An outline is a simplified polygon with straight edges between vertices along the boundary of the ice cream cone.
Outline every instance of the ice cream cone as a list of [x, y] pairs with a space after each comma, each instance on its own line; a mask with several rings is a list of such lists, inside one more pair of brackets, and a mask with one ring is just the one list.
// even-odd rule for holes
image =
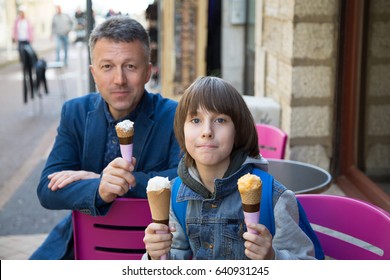
[[133, 127], [134, 123], [129, 120], [125, 120], [123, 121], [118, 123], [115, 127], [117, 135], [119, 139], [120, 146], [122, 157], [128, 161], [131, 162], [132, 158], [133, 148], [133, 143], [134, 129]]
[[148, 191], [147, 194], [149, 204], [152, 216], [153, 221], [157, 223], [162, 223], [168, 225], [169, 221], [170, 199], [171, 194], [171, 190], [169, 189], [161, 189], [163, 190], [155, 191]]
[[[169, 220], [170, 202], [171, 192], [169, 179], [163, 177], [157, 176], [150, 179], [147, 186], [146, 191], [153, 222], [162, 224], [169, 225]], [[164, 255], [160, 259], [165, 260], [168, 256]], [[159, 231], [155, 233], [167, 233], [167, 231]]]
[[[242, 205], [244, 213], [246, 223], [259, 223], [260, 209], [260, 203], [262, 191], [262, 180], [257, 176], [249, 173], [239, 178], [238, 183], [238, 189], [240, 193], [242, 201]], [[258, 233], [249, 229], [247, 231], [254, 233]]]

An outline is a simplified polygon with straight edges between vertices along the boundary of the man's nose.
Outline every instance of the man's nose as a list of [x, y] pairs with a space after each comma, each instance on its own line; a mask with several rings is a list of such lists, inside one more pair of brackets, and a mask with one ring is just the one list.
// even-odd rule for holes
[[114, 83], [117, 84], [121, 85], [125, 83], [126, 79], [125, 73], [124, 73], [123, 69], [120, 68], [115, 72]]

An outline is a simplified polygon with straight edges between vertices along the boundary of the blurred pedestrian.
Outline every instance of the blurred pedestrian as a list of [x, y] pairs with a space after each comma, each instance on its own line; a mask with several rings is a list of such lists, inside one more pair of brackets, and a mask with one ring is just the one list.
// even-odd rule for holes
[[61, 62], [60, 55], [61, 48], [63, 49], [64, 55], [63, 61], [66, 67], [68, 58], [69, 32], [73, 29], [73, 22], [70, 16], [66, 14], [62, 13], [61, 5], [56, 6], [56, 13], [53, 18], [52, 23], [52, 35], [56, 36], [56, 60]]
[[105, 17], [108, 18], [112, 16], [119, 15], [111, 8], [110, 8]]
[[86, 13], [83, 11], [82, 11], [80, 7], [78, 7], [74, 15], [76, 23], [75, 29], [76, 35], [75, 43], [80, 42], [84, 42], [86, 38], [86, 28], [87, 22]]
[[25, 16], [25, 12], [26, 8], [24, 6], [20, 6], [19, 8], [18, 15], [14, 23], [12, 36], [12, 40], [13, 42], [18, 44], [18, 50], [19, 52], [20, 60], [23, 64], [23, 50], [24, 46], [31, 43], [33, 39], [33, 31], [32, 26], [30, 22]]

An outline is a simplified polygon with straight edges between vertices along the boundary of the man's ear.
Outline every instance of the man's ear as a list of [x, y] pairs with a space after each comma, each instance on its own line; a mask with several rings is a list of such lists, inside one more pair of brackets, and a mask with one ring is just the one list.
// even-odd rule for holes
[[148, 73], [146, 79], [147, 77], [146, 83], [149, 82], [152, 74], [152, 66], [153, 66], [151, 62], [149, 62], [148, 67]]

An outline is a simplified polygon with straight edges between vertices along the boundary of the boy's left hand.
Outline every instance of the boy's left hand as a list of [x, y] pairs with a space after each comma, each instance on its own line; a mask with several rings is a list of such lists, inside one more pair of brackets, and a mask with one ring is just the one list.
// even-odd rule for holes
[[247, 241], [244, 243], [245, 249], [245, 254], [249, 259], [258, 260], [271, 260], [275, 258], [275, 253], [272, 247], [272, 236], [268, 229], [264, 225], [260, 224], [248, 224], [247, 227], [254, 230], [259, 234], [254, 234], [247, 232], [243, 233], [243, 238]]

